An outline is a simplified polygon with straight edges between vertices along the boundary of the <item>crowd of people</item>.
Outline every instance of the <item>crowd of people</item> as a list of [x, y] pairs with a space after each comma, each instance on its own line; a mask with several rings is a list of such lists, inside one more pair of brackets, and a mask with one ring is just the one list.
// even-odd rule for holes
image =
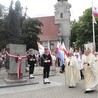
[[80, 79], [84, 79], [85, 89], [85, 93], [87, 93], [94, 92], [96, 88], [96, 87], [98, 84], [98, 53], [96, 52], [91, 52], [90, 48], [89, 50], [88, 48], [86, 51], [85, 49], [84, 55], [80, 50], [79, 52], [69, 53], [69, 57], [70, 58], [66, 59], [65, 70], [66, 83], [69, 87], [70, 88], [76, 87], [77, 83]]
[[[46, 84], [50, 84], [49, 75], [50, 71], [50, 67], [53, 66], [56, 68], [56, 66], [60, 66], [60, 73], [64, 73], [65, 75], [66, 85], [70, 86], [68, 87], [70, 88], [74, 88], [76, 87], [78, 82], [80, 81], [78, 80], [84, 79], [85, 89], [85, 93], [89, 93], [95, 91], [96, 87], [98, 84], [98, 53], [96, 52], [91, 52], [91, 50], [89, 49], [85, 50], [85, 52], [83, 53], [80, 51], [70, 52], [68, 53], [68, 57], [65, 56], [64, 61], [63, 59], [63, 64], [60, 60], [62, 59], [58, 58], [56, 54], [55, 53], [51, 53], [49, 49], [47, 48], [45, 48], [44, 53], [40, 56], [39, 54], [35, 54], [32, 49], [28, 51], [26, 56], [25, 56], [27, 59], [27, 63], [29, 67], [29, 79], [34, 78], [34, 69], [36, 65], [42, 66], [43, 68], [43, 83]], [[4, 64], [5, 66], [6, 59], [6, 55], [4, 53], [0, 53], [0, 69]], [[61, 62], [61, 64], [59, 63]]]

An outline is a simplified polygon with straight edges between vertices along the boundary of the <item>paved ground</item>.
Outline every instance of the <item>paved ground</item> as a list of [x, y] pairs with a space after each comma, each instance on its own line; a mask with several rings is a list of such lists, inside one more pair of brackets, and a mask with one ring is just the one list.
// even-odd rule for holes
[[[69, 87], [65, 85], [65, 78], [64, 74], [60, 73], [59, 72], [59, 68], [57, 68], [57, 72], [56, 75], [53, 75], [52, 71], [51, 74], [52, 72], [52, 76], [50, 76], [51, 84], [43, 84], [42, 73], [42, 68], [38, 67], [35, 70], [35, 78], [38, 82], [39, 80], [39, 84], [31, 85], [19, 86], [15, 87], [1, 88], [0, 89], [0, 98], [98, 98], [98, 86], [96, 92], [90, 93], [92, 94], [86, 94], [85, 95], [84, 90], [85, 92], [83, 83], [84, 81], [82, 80], [78, 82], [80, 83], [78, 83], [76, 88], [67, 88]], [[3, 71], [2, 71], [3, 73], [5, 72]]]

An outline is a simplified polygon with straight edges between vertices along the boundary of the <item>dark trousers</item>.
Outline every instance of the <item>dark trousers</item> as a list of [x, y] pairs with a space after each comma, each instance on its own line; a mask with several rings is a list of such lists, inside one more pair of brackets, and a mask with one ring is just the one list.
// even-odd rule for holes
[[49, 78], [50, 66], [51, 65], [44, 65], [43, 74], [43, 78]]
[[65, 67], [64, 63], [61, 67], [60, 71], [61, 73], [65, 72]]
[[65, 65], [63, 63], [62, 68], [62, 72], [66, 71], [65, 70]]
[[30, 64], [29, 70], [29, 74], [33, 74], [34, 73], [34, 69], [35, 65], [33, 63], [32, 65]]
[[84, 79], [83, 71], [81, 69], [80, 71], [81, 79]]

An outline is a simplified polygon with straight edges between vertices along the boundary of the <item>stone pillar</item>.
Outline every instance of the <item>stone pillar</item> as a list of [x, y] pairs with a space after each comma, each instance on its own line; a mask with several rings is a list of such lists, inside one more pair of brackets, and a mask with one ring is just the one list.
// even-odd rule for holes
[[[17, 65], [18, 65], [15, 58], [9, 57], [7, 59], [7, 67], [8, 79], [13, 80], [17, 79]], [[15, 55], [17, 56], [18, 55], [22, 56], [26, 54], [26, 45], [14, 44], [8, 44], [6, 47], [8, 52], [10, 53], [8, 54]], [[22, 61], [21, 72], [21, 80], [23, 77], [24, 72], [25, 73], [26, 64], [26, 60], [25, 57]]]

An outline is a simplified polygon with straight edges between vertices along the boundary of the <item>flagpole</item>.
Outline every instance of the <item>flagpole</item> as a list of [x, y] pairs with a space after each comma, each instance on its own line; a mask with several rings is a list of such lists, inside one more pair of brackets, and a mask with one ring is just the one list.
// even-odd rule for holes
[[95, 32], [94, 21], [93, 8], [93, 1], [92, 4], [92, 23], [93, 35], [93, 45], [94, 51], [96, 51], [95, 40]]

